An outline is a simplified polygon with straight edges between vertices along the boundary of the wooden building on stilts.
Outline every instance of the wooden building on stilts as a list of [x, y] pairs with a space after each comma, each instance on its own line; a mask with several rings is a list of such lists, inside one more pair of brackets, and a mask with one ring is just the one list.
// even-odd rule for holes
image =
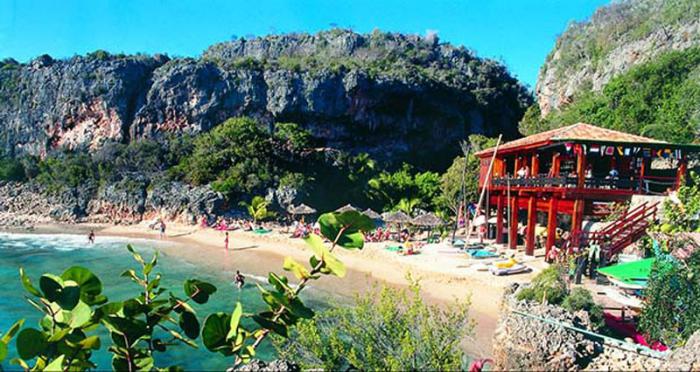
[[[688, 154], [700, 152], [700, 146], [674, 144], [582, 123], [540, 133], [502, 144], [497, 148], [494, 163], [490, 165], [495, 148], [480, 151], [476, 155], [481, 159], [480, 186], [486, 185], [488, 195], [486, 213], [495, 216], [495, 233], [497, 243], [507, 243], [512, 250], [518, 247], [518, 234], [524, 231], [522, 235], [526, 254], [534, 256], [537, 224], [546, 229], [545, 253], [555, 244], [557, 227], [564, 227], [575, 244], [584, 244], [585, 239], [603, 238], [582, 230], [584, 219], [600, 218], [610, 211], [611, 203], [630, 201], [633, 195], [663, 195], [675, 190], [682, 184], [687, 172]], [[656, 211], [656, 205], [647, 204], [629, 211], [602, 232], [609, 241], [619, 240], [616, 249], [633, 240], [646, 227], [645, 223]], [[490, 177], [486, 178], [491, 165]]]

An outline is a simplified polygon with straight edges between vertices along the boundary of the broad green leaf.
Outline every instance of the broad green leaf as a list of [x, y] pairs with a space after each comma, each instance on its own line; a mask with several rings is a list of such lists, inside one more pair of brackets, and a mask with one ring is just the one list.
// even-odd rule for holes
[[82, 326], [90, 320], [92, 316], [92, 310], [88, 305], [81, 301], [79, 301], [77, 305], [70, 311], [70, 319], [69, 326], [72, 328], [78, 328]]
[[312, 250], [315, 256], [320, 260], [322, 260], [325, 252], [328, 252], [328, 250], [325, 246], [322, 238], [317, 235], [312, 233], [307, 236], [304, 240], [307, 244]]
[[50, 363], [44, 368], [44, 371], [62, 371], [63, 369], [63, 363], [65, 356], [66, 355], [60, 355]]
[[195, 279], [187, 279], [184, 284], [184, 290], [186, 295], [199, 304], [203, 304], [207, 302], [209, 298], [209, 296], [216, 292], [217, 288], [212, 284]]
[[228, 335], [231, 322], [230, 315], [222, 312], [218, 312], [210, 315], [205, 320], [202, 332], [202, 339], [203, 343], [208, 350], [216, 352], [222, 350], [216, 350], [220, 347], [226, 345], [226, 336]]
[[4, 360], [7, 356], [8, 352], [8, 348], [6, 343], [1, 341], [0, 342], [0, 362]]
[[311, 234], [306, 238], [304, 239], [308, 245], [312, 248], [316, 257], [324, 262], [324, 266], [333, 274], [341, 278], [345, 276], [346, 272], [345, 265], [333, 255], [329, 251], [325, 246], [321, 238], [315, 234]]
[[29, 278], [26, 274], [23, 268], [20, 267], [19, 270], [21, 281], [22, 284], [25, 289], [28, 292], [33, 295], [38, 297], [41, 296], [41, 292], [35, 288], [32, 284], [30, 279]]
[[185, 311], [180, 314], [179, 327], [184, 331], [185, 335], [191, 339], [195, 339], [199, 336], [200, 328], [199, 322], [194, 314], [188, 311]]
[[71, 280], [69, 281], [65, 281], [62, 288], [59, 291], [59, 295], [56, 301], [62, 309], [67, 310], [71, 310], [77, 305], [80, 300], [81, 294], [80, 288], [76, 282]]
[[230, 322], [229, 331], [226, 336], [226, 340], [230, 340], [237, 336], [239, 326], [242, 315], [242, 306], [240, 302], [237, 302], [233, 312], [231, 316]]
[[337, 222], [346, 227], [346, 231], [353, 233], [356, 232], [371, 232], [374, 228], [374, 221], [370, 218], [362, 213], [355, 211], [349, 211], [338, 214], [336, 218]]
[[62, 273], [61, 277], [64, 281], [71, 280], [77, 283], [80, 288], [80, 299], [88, 305], [95, 305], [99, 301], [106, 301], [106, 297], [100, 296], [103, 288], [100, 279], [87, 269], [79, 266], [73, 266]]
[[351, 211], [342, 213], [327, 213], [320, 216], [318, 221], [322, 235], [332, 242], [337, 241], [337, 245], [349, 249], [362, 249], [364, 245], [364, 238], [361, 231], [371, 231], [373, 224], [372, 220], [368, 217], [356, 211]]
[[56, 302], [60, 295], [61, 290], [63, 286], [63, 280], [59, 277], [55, 275], [51, 274], [45, 274], [40, 277], [39, 284], [44, 296], [48, 301], [52, 302]]
[[44, 352], [48, 345], [46, 339], [45, 335], [41, 332], [33, 328], [26, 328], [19, 332], [16, 342], [17, 351], [20, 357], [25, 360], [31, 359]]
[[283, 269], [287, 271], [291, 271], [295, 276], [298, 279], [302, 280], [308, 278], [310, 275], [309, 271], [301, 264], [296, 261], [291, 257], [287, 256], [285, 259], [283, 265]]
[[284, 325], [273, 321], [267, 318], [263, 317], [259, 315], [253, 315], [253, 320], [257, 323], [264, 328], [269, 330], [279, 335], [284, 337], [288, 337], [287, 327]]
[[287, 306], [290, 312], [297, 316], [302, 318], [309, 319], [313, 318], [314, 314], [313, 310], [305, 306], [301, 300], [297, 297], [290, 301]]

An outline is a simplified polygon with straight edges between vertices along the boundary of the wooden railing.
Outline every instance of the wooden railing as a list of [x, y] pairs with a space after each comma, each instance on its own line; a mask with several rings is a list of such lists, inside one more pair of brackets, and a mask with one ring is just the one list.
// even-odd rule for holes
[[[565, 176], [555, 177], [551, 177], [544, 175], [522, 178], [508, 177], [501, 177], [492, 179], [492, 185], [505, 187], [509, 185], [512, 187], [576, 187], [578, 184], [578, 177], [571, 177]], [[636, 190], [640, 188], [640, 183], [638, 178], [597, 178], [586, 178], [584, 181], [584, 188], [623, 189]]]
[[[614, 178], [608, 177], [600, 177], [586, 178], [584, 181], [584, 188], [629, 190], [643, 194], [663, 194], [669, 187], [673, 187], [676, 182], [675, 177], [646, 176], [642, 179], [635, 177], [618, 177]], [[528, 187], [532, 188], [557, 187], [573, 188], [578, 186], [578, 177], [574, 176], [564, 176], [552, 177], [544, 174], [539, 176], [521, 178], [513, 177], [496, 177], [491, 180], [491, 185], [498, 187], [506, 187], [508, 186], [517, 188]]]
[[601, 230], [593, 232], [588, 232], [582, 231], [572, 237], [572, 241], [570, 246], [584, 246], [595, 242], [601, 245], [606, 260], [610, 260], [614, 255], [619, 253], [626, 247], [644, 235], [650, 222], [655, 220], [659, 202], [650, 203], [643, 202], [630, 211], [626, 211], [616, 220]]

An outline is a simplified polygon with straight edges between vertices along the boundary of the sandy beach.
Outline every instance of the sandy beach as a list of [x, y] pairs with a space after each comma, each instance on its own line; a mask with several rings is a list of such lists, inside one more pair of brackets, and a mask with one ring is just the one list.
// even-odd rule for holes
[[[435, 244], [426, 246], [419, 255], [403, 256], [385, 249], [386, 243], [368, 243], [363, 250], [337, 250], [336, 254], [347, 266], [348, 272], [345, 278], [324, 277], [313, 284], [320, 289], [348, 297], [366, 290], [380, 282], [396, 286], [407, 286], [407, 276], [420, 281], [425, 299], [432, 303], [445, 304], [456, 301], [471, 301], [470, 314], [476, 322], [473, 339], [466, 341], [466, 349], [472, 356], [485, 357], [491, 354], [492, 338], [498, 319], [502, 291], [512, 283], [529, 281], [543, 266], [542, 259], [532, 258], [527, 264], [535, 269], [531, 273], [512, 276], [494, 276], [487, 272], [476, 270], [480, 261], [474, 260], [445, 244]], [[195, 264], [202, 270], [240, 270], [253, 275], [266, 276], [269, 271], [282, 272], [282, 263], [285, 256], [290, 256], [301, 262], [307, 262], [311, 252], [301, 239], [292, 239], [282, 232], [275, 231], [263, 235], [242, 231], [230, 231], [229, 251], [224, 250], [224, 233], [220, 231], [170, 223], [165, 240], [175, 243], [163, 253], [177, 255]], [[95, 225], [83, 224], [75, 225], [55, 224], [35, 226], [34, 233], [86, 233], [91, 229], [96, 230], [97, 240], [101, 236], [111, 236], [159, 239], [159, 234], [143, 223], [136, 225]]]

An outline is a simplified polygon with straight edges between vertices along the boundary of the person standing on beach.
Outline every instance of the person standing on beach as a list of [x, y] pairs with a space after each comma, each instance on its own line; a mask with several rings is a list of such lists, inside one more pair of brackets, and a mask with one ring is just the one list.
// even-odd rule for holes
[[95, 235], [94, 230], [90, 230], [88, 237], [88, 240], [90, 244], [94, 244], [95, 240]]
[[229, 250], [229, 234], [228, 230], [225, 234], [224, 245], [226, 250]]
[[160, 227], [160, 239], [164, 239], [165, 238], [166, 226], [165, 222], [161, 220]]

